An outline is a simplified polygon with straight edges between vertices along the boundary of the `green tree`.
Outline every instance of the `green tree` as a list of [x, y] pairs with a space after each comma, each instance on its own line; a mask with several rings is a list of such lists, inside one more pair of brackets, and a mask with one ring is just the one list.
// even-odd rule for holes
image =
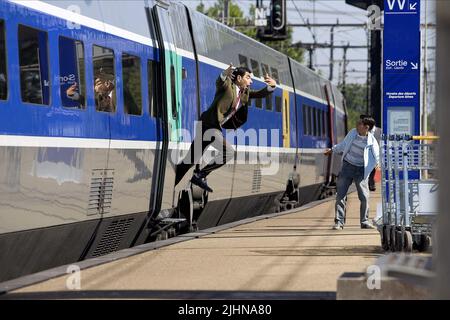
[[[367, 86], [364, 84], [347, 84], [345, 88], [345, 96], [347, 108], [348, 115], [347, 120], [348, 128], [352, 128], [355, 126], [358, 119], [361, 114], [367, 114], [366, 96], [366, 92]], [[343, 92], [343, 87], [339, 85], [339, 89]]]
[[[287, 55], [298, 62], [303, 63], [303, 56], [304, 50], [299, 48], [292, 47], [292, 40], [293, 28], [289, 26], [287, 32], [288, 37], [284, 40], [263, 42], [268, 46]], [[249, 16], [244, 16], [244, 13], [238, 5], [230, 1], [229, 4], [229, 18], [228, 25], [232, 26], [238, 24], [246, 23], [250, 24], [252, 23], [255, 11], [255, 6], [251, 4], [249, 11]], [[201, 2], [197, 7], [197, 11], [205, 14], [210, 17], [222, 22], [222, 14], [224, 6], [224, 0], [217, 0], [217, 2], [206, 10], [204, 4]], [[236, 30], [250, 37], [259, 41], [256, 36], [256, 28], [236, 27]]]

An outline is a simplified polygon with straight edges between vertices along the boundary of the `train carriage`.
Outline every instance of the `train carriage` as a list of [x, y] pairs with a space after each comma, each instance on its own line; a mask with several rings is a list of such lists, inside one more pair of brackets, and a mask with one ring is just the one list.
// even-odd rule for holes
[[[323, 156], [324, 149], [341, 140], [346, 132], [345, 99], [334, 85], [288, 57], [174, 1], [80, 1], [58, 0], [32, 1], [0, 0], [0, 282], [52, 267], [78, 261], [155, 240], [157, 232], [170, 222], [178, 233], [187, 225], [202, 229], [278, 210], [284, 201], [295, 207], [316, 199], [332, 185], [339, 168], [337, 159]], [[263, 75], [268, 72], [277, 82], [277, 88], [268, 98], [253, 100], [249, 108], [248, 121], [242, 128], [243, 138], [227, 132], [226, 137], [236, 150], [236, 159], [210, 175], [209, 182], [215, 192], [207, 194], [189, 185], [190, 172], [175, 189], [175, 166], [195, 135], [195, 122], [213, 99], [217, 76], [230, 64], [248, 66], [253, 72], [253, 88], [264, 87]], [[98, 78], [108, 81], [113, 89], [106, 95], [99, 94], [96, 88]], [[68, 94], [75, 84], [77, 95]], [[277, 169], [271, 174], [266, 174], [271, 167]]]

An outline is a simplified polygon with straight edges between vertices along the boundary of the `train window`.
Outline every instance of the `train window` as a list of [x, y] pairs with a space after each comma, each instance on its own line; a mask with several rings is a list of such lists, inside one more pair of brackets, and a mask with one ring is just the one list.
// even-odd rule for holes
[[262, 100], [262, 98], [259, 98], [255, 99], [255, 107], [261, 109], [262, 109], [263, 105]]
[[157, 113], [155, 101], [156, 84], [154, 80], [154, 71], [155, 73], [154, 65], [154, 61], [148, 59], [147, 64], [147, 70], [148, 82], [147, 80], [148, 86], [148, 94], [149, 106], [148, 104], [149, 110], [149, 114], [153, 117], [157, 117]]
[[248, 58], [245, 56], [239, 54], [238, 56], [239, 58], [239, 64], [241, 67], [245, 67], [248, 68], [249, 67], [248, 62]]
[[319, 134], [319, 129], [318, 116], [318, 112], [319, 110], [314, 108], [313, 113], [314, 118], [313, 119], [313, 126], [314, 130], [313, 134], [314, 136], [318, 136]]
[[123, 86], [124, 107], [124, 111], [126, 114], [137, 115], [142, 115], [142, 106], [141, 83], [141, 61], [139, 57], [135, 56], [126, 53], [122, 53], [122, 64]]
[[322, 110], [318, 110], [318, 126], [319, 128], [318, 132], [318, 136], [322, 137], [323, 135], [323, 118], [322, 114], [323, 112]]
[[50, 82], [49, 73], [48, 50], [48, 37], [47, 32], [42, 31], [19, 24], [18, 33], [20, 68], [21, 90], [21, 96], [23, 102], [45, 105], [49, 105], [50, 99]]
[[256, 61], [252, 59], [250, 59], [252, 72], [255, 77], [259, 77], [261, 76], [259, 67], [259, 63]]
[[302, 108], [303, 125], [303, 134], [306, 135], [308, 134], [308, 130], [307, 111], [307, 106], [305, 105], [303, 105]]
[[266, 74], [270, 74], [269, 72], [269, 68], [267, 64], [265, 64], [261, 63], [262, 73], [263, 78]]
[[327, 137], [328, 135], [329, 128], [328, 113], [327, 111], [324, 111], [324, 136]]
[[93, 44], [93, 57], [94, 85], [96, 109], [97, 111], [108, 112], [115, 112], [116, 108], [116, 82], [114, 58], [114, 54], [113, 50], [99, 46]]
[[271, 94], [267, 96], [266, 97], [266, 110], [271, 111], [273, 110], [272, 98], [272, 94]]
[[173, 118], [177, 118], [177, 110], [176, 91], [176, 84], [175, 69], [173, 65], [171, 65], [170, 72], [171, 90], [172, 110], [172, 116]]
[[280, 96], [275, 96], [275, 111], [277, 112], [281, 112], [282, 110], [282, 97]]
[[326, 137], [326, 112], [322, 110], [322, 136], [325, 137]]
[[312, 108], [308, 106], [307, 111], [308, 130], [307, 134], [309, 135], [313, 135], [313, 124], [312, 120], [313, 116], [312, 117], [313, 110]]
[[69, 108], [74, 108], [85, 109], [85, 85], [84, 46], [82, 42], [80, 41], [64, 37], [59, 37], [59, 43], [60, 87], [62, 106]]
[[4, 20], [0, 20], [0, 100], [6, 100], [8, 91], [7, 84], [7, 79], [6, 58], [5, 33]]
[[[252, 72], [255, 77], [260, 77], [261, 75], [260, 71], [259, 64], [258, 62], [252, 59], [250, 59]], [[255, 104], [256, 108], [262, 108], [262, 99], [260, 98], [256, 98], [255, 100]]]
[[278, 70], [272, 67], [271, 66], [271, 70], [272, 78], [278, 83], [279, 83], [279, 79]]

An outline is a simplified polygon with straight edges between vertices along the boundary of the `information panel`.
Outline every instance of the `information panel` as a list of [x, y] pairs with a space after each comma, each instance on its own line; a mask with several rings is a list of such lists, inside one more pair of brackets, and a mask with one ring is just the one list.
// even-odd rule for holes
[[421, 44], [420, 37], [420, 0], [384, 0], [384, 23], [383, 46], [383, 72], [383, 133], [396, 134], [403, 134], [420, 135], [420, 49]]

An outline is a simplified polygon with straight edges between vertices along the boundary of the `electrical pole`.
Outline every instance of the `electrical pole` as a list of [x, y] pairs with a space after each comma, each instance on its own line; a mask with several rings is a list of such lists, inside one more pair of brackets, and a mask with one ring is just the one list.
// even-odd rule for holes
[[[334, 27], [336, 26], [332, 26], [330, 32], [330, 45], [331, 43], [330, 50], [330, 66], [329, 79], [330, 83], [333, 79], [333, 77], [334, 61], [333, 63], [334, 57]], [[339, 23], [338, 20], [337, 23]]]
[[[370, 65], [370, 33], [367, 29], [366, 31], [367, 37], [367, 48], [368, 46], [367, 55], [367, 62], [368, 66], [367, 69], [366, 88], [366, 114], [374, 116], [373, 115], [373, 111], [370, 102], [370, 76], [371, 78], [369, 63]], [[380, 124], [376, 124], [379, 126], [380, 128]]]
[[424, 40], [424, 56], [423, 54], [424, 59], [423, 66], [424, 64], [423, 86], [423, 91], [422, 95], [423, 101], [423, 106], [422, 111], [423, 109], [422, 130], [422, 135], [427, 135], [428, 128], [427, 117], [428, 110], [427, 105], [427, 83], [428, 79], [427, 56], [427, 7], [427, 1], [425, 1], [425, 19]]
[[450, 117], [450, 110], [447, 103], [450, 99], [450, 90], [447, 89], [450, 82], [450, 65], [448, 59], [448, 53], [450, 49], [450, 1], [436, 1], [437, 24], [438, 24], [436, 43], [438, 43], [436, 68], [437, 100], [436, 111], [440, 138], [438, 151], [439, 163], [439, 213], [435, 224], [436, 230], [436, 238], [433, 239], [433, 265], [436, 268], [437, 276], [435, 280], [434, 299], [450, 299], [450, 250], [447, 249], [450, 242], [450, 216], [448, 212], [450, 201], [448, 195], [450, 191], [450, 168], [448, 165], [450, 162], [450, 140], [447, 138], [450, 134], [450, 127], [447, 122]]
[[347, 63], [348, 65], [347, 58], [347, 52], [349, 45], [348, 43], [347, 46], [343, 48], [343, 81], [342, 92], [345, 98], [346, 96], [346, 86], [347, 68]]
[[228, 23], [229, 17], [229, 0], [224, 0], [224, 6], [222, 16], [222, 23], [226, 24], [226, 25], [230, 24]]

